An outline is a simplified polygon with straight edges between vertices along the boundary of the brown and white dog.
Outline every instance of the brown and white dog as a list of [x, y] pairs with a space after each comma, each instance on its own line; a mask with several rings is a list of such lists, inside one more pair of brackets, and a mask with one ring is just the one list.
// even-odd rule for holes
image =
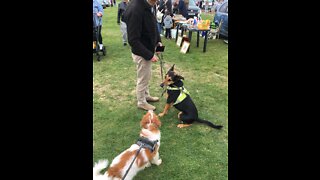
[[[142, 170], [146, 167], [148, 167], [152, 164], [161, 165], [162, 161], [159, 156], [160, 138], [160, 132], [159, 127], [162, 125], [157, 115], [150, 109], [143, 117], [140, 123], [141, 129], [140, 133], [140, 137], [146, 138], [150, 141], [159, 141], [155, 145], [153, 152], [147, 148], [142, 148], [125, 178], [125, 180], [131, 180], [138, 172]], [[118, 180], [122, 179], [129, 167], [131, 163], [134, 159], [138, 150], [141, 147], [137, 144], [134, 144], [129, 148], [124, 151], [113, 160], [109, 168], [104, 175], [99, 172], [108, 166], [108, 160], [100, 160], [93, 168], [93, 180]]]

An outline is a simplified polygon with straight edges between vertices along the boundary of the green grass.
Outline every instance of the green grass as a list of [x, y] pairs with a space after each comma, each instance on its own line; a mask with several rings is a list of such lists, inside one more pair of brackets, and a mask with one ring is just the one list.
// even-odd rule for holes
[[[167, 115], [160, 119], [162, 122], [160, 156], [164, 162], [159, 166], [153, 165], [138, 173], [135, 179], [144, 180], [156, 179], [161, 180], [203, 179], [224, 180], [228, 179], [228, 45], [221, 40], [209, 40], [206, 53], [202, 53], [203, 43], [203, 38], [200, 39], [200, 47], [196, 47], [196, 36], [194, 32], [190, 52], [182, 55], [174, 40], [161, 39], [166, 47], [163, 57], [165, 64], [165, 72], [172, 64], [176, 64], [176, 71], [185, 77], [185, 86], [191, 94], [199, 112], [200, 117], [225, 126], [221, 131], [199, 124], [195, 124], [188, 128], [181, 129], [177, 128], [177, 110], [172, 108]], [[145, 111], [137, 109], [135, 92], [136, 74], [135, 65], [131, 57], [130, 47], [122, 45], [120, 29], [116, 22], [117, 7], [107, 7], [103, 19], [103, 42], [107, 50], [107, 56], [102, 56], [102, 60], [98, 62], [93, 54], [93, 104], [93, 128], [93, 143], [93, 161], [96, 162], [100, 159], [107, 159], [111, 162], [116, 156], [136, 142], [140, 130], [139, 123]], [[161, 82], [159, 62], [153, 64], [152, 78], [150, 84], [151, 95], [160, 97], [163, 89], [158, 86]], [[159, 102], [153, 104], [157, 107], [156, 114], [160, 113], [164, 109], [165, 101], [163, 96]]]

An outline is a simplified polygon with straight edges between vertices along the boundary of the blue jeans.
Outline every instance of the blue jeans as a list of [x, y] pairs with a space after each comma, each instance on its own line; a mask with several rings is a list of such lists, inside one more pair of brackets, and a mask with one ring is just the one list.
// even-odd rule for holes
[[203, 36], [204, 38], [205, 34], [205, 30], [204, 32], [203, 30], [201, 36]]
[[162, 28], [161, 23], [157, 23], [159, 35], [160, 34], [162, 33]]

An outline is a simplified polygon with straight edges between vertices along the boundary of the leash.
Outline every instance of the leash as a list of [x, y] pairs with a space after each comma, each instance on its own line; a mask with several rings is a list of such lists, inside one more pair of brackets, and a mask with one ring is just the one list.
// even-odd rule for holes
[[[160, 71], [162, 82], [164, 78], [163, 75], [163, 71], [164, 67], [163, 67], [165, 62], [163, 62], [163, 56], [161, 52], [160, 53], [160, 57], [157, 53], [157, 55], [160, 61]], [[161, 97], [163, 97], [163, 93], [164, 94], [166, 90], [165, 88], [161, 95]]]
[[142, 143], [139, 148], [134, 158], [126, 172], [122, 179], [123, 180], [124, 180], [132, 166], [140, 151], [144, 145], [143, 143]]
[[165, 62], [163, 62], [163, 56], [161, 51], [158, 55], [157, 53], [157, 55], [160, 61], [160, 72], [162, 80], [163, 82], [163, 67]]
[[146, 148], [150, 149], [151, 152], [153, 152], [155, 148], [155, 146], [158, 141], [159, 140], [156, 140], [152, 142], [151, 141], [152, 145], [151, 147], [150, 140], [149, 142], [146, 138], [140, 137], [137, 143], [139, 146], [140, 144], [138, 151], [137, 151], [135, 156], [133, 160], [130, 165], [126, 171], [125, 175], [123, 176], [122, 180], [124, 180], [132, 166], [137, 157], [140, 152], [142, 148]]
[[163, 96], [163, 95], [166, 91], [168, 89], [164, 89], [164, 90], [161, 95], [162, 98]]

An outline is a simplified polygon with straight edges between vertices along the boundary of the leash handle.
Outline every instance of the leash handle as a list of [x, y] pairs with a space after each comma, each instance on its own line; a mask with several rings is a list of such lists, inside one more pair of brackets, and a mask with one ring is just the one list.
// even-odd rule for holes
[[163, 96], [166, 91], [166, 90], [165, 88], [161, 95], [162, 98]]
[[127, 170], [125, 174], [122, 179], [123, 180], [124, 180], [132, 166], [139, 153], [141, 149], [144, 145], [144, 143], [142, 143], [139, 148], [133, 160]]

